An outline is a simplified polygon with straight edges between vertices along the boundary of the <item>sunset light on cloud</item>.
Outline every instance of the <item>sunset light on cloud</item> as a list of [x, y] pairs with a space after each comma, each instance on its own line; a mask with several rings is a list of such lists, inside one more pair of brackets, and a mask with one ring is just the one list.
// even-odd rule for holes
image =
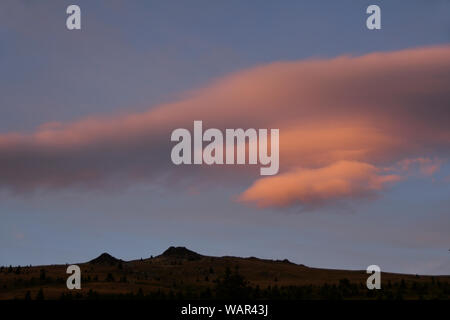
[[[66, 123], [44, 123], [32, 134], [8, 133], [0, 135], [0, 179], [3, 187], [15, 190], [29, 190], [42, 187], [68, 187], [75, 185], [91, 187], [118, 177], [133, 180], [135, 176], [147, 177], [148, 182], [162, 173], [172, 172], [176, 175], [178, 170], [167, 161], [171, 144], [169, 138], [171, 130], [178, 127], [191, 127], [194, 119], [203, 119], [208, 126], [221, 128], [280, 127], [280, 176], [265, 178], [255, 177], [256, 182], [239, 197], [242, 202], [255, 202], [262, 206], [285, 206], [299, 204], [323, 204], [344, 198], [358, 198], [373, 195], [406, 176], [403, 170], [386, 172], [385, 168], [401, 164], [404, 170], [411, 162], [420, 161], [423, 165], [431, 157], [445, 159], [450, 149], [450, 110], [447, 104], [450, 99], [450, 48], [444, 46], [412, 49], [393, 52], [375, 53], [357, 57], [343, 56], [331, 59], [310, 59], [287, 62], [277, 62], [237, 72], [216, 80], [212, 84], [187, 94], [180, 100], [158, 106], [144, 113], [105, 117], [97, 117]], [[428, 167], [427, 172], [433, 175], [439, 167]], [[200, 174], [207, 175], [210, 168], [205, 167]], [[225, 173], [233, 175], [233, 168], [229, 168]], [[181, 179], [190, 172], [180, 172]]]
[[381, 190], [389, 183], [398, 181], [402, 178], [397, 175], [377, 175], [379, 170], [370, 164], [353, 161], [346, 161], [342, 160], [325, 167], [304, 170], [299, 169], [274, 177], [264, 178], [257, 181], [254, 185], [244, 192], [241, 198], [242, 201], [254, 201], [263, 206], [284, 206], [297, 203], [304, 204], [320, 204], [324, 202], [348, 198], [368, 197]]

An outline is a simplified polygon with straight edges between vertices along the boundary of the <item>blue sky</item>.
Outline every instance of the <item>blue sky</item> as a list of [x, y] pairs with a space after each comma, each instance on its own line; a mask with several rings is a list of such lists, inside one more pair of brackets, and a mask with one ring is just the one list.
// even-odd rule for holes
[[[358, 56], [367, 53], [448, 44], [450, 39], [450, 3], [446, 1], [266, 1], [262, 2], [234, 1], [97, 1], [1, 1], [0, 10], [0, 133], [32, 132], [43, 123], [58, 121], [69, 122], [93, 115], [105, 115], [144, 111], [159, 104], [176, 100], [187, 91], [203, 87], [227, 74], [277, 61], [293, 61], [311, 58], [331, 58], [342, 55]], [[156, 255], [171, 245], [183, 245], [202, 254], [248, 256], [289, 260], [311, 266], [329, 268], [363, 269], [375, 263], [385, 271], [438, 274], [450, 274], [450, 183], [450, 165], [444, 164], [433, 181], [419, 176], [397, 184], [373, 199], [356, 201], [335, 207], [323, 207], [301, 211], [297, 208], [256, 208], [231, 201], [237, 190], [244, 191], [247, 185], [218, 185], [193, 194], [149, 182], [103, 190], [78, 188], [40, 189], [24, 193], [3, 189], [0, 194], [0, 265], [31, 265], [87, 261], [105, 251], [125, 260]], [[368, 31], [365, 26], [365, 7], [376, 2], [382, 9], [382, 31]], [[65, 8], [74, 2], [82, 9], [82, 31], [68, 31], [65, 27]]]

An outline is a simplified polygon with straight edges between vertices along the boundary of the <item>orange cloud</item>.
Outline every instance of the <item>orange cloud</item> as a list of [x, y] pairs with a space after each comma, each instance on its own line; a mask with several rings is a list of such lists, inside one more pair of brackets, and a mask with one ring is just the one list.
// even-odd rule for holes
[[[215, 81], [208, 86], [185, 94], [179, 101], [154, 107], [143, 113], [106, 117], [93, 117], [69, 123], [45, 123], [33, 133], [12, 133], [0, 134], [0, 187], [15, 190], [32, 190], [37, 188], [88, 187], [142, 182], [163, 183], [170, 181], [233, 179], [237, 185], [244, 183], [242, 171], [236, 167], [214, 168], [175, 167], [170, 160], [170, 133], [177, 128], [192, 128], [193, 120], [203, 120], [204, 127], [227, 128], [280, 128], [280, 176], [259, 180], [242, 195], [241, 200], [274, 206], [294, 204], [325, 203], [329, 200], [370, 195], [384, 188], [387, 183], [397, 181], [399, 174], [382, 175], [386, 168], [391, 168], [408, 159], [447, 159], [450, 152], [450, 71], [450, 46], [443, 46], [370, 54], [358, 57], [344, 56], [331, 59], [315, 59], [287, 62], [277, 62], [237, 72]], [[439, 164], [421, 162], [424, 172], [430, 174], [438, 172]], [[277, 191], [269, 192], [270, 185], [277, 186]], [[254, 172], [250, 170], [246, 172], [246, 179]], [[332, 175], [333, 179], [326, 179], [325, 173]], [[260, 195], [270, 196], [266, 201]]]
[[296, 169], [280, 175], [261, 179], [256, 181], [253, 185], [240, 196], [239, 201], [254, 202], [263, 207], [270, 206], [278, 206], [282, 207], [294, 204], [321, 204], [325, 202], [342, 199], [374, 196], [375, 192], [382, 190], [388, 183], [397, 182], [402, 178], [398, 175], [381, 175], [380, 170], [372, 165], [365, 163], [353, 161], [339, 161], [328, 166], [316, 169]]

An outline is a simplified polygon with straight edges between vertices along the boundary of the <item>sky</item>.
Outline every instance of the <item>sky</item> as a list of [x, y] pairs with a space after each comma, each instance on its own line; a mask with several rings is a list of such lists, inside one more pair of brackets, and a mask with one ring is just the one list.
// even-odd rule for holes
[[[235, 1], [6, 1], [0, 2], [0, 265], [31, 265], [86, 262], [104, 251], [126, 260], [157, 255], [171, 245], [184, 246], [205, 255], [253, 256], [272, 259], [286, 259], [309, 266], [336, 269], [365, 269], [372, 264], [380, 265], [382, 271], [422, 274], [450, 274], [450, 24], [450, 3], [446, 1], [273, 1], [255, 2]], [[280, 128], [280, 172], [273, 176], [260, 176], [256, 166], [175, 166], [171, 161], [171, 132], [178, 127], [192, 130], [193, 120], [202, 120], [205, 128]], [[66, 7], [71, 4], [80, 5], [82, 30], [66, 30]], [[381, 9], [382, 30], [366, 29], [366, 7], [377, 3]]]

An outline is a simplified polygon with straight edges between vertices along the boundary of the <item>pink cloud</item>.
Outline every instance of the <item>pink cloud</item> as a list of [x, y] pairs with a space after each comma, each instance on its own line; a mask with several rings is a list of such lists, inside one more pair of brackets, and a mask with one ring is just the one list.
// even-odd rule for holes
[[248, 189], [242, 194], [239, 200], [246, 202], [255, 202], [260, 206], [264, 207], [269, 206], [278, 206], [282, 207], [297, 203], [304, 204], [306, 203], [315, 205], [336, 200], [353, 198], [370, 197], [374, 195], [379, 191], [385, 188], [387, 184], [399, 181], [401, 177], [395, 174], [385, 175], [380, 174], [381, 170], [369, 164], [353, 161], [339, 161], [328, 166], [315, 169], [296, 169], [277, 176], [270, 177], [259, 179]]
[[[217, 80], [205, 87], [185, 94], [179, 101], [154, 107], [144, 113], [105, 117], [94, 117], [68, 123], [45, 123], [32, 133], [9, 133], [0, 135], [0, 186], [14, 191], [78, 186], [84, 188], [141, 182], [162, 183], [170, 181], [225, 179], [242, 184], [242, 170], [235, 167], [218, 168], [176, 167], [170, 162], [170, 133], [178, 127], [191, 128], [194, 120], [203, 120], [204, 127], [227, 128], [280, 128], [280, 176], [259, 180], [242, 195], [241, 200], [274, 206], [314, 202], [326, 203], [328, 199], [349, 198], [374, 194], [399, 178], [397, 174], [384, 175], [382, 171], [408, 159], [446, 159], [450, 154], [450, 107], [450, 46], [443, 46], [370, 54], [358, 57], [344, 56], [331, 59], [314, 59], [286, 62], [277, 62], [238, 72]], [[279, 199], [267, 194], [266, 188], [275, 183], [290, 196], [276, 192]], [[435, 174], [440, 164], [421, 162], [425, 174]], [[323, 172], [331, 172], [337, 180], [326, 180]], [[302, 192], [294, 190], [297, 182], [303, 187]], [[261, 199], [258, 194], [269, 197], [270, 201]], [[246, 179], [254, 173], [246, 170]]]

